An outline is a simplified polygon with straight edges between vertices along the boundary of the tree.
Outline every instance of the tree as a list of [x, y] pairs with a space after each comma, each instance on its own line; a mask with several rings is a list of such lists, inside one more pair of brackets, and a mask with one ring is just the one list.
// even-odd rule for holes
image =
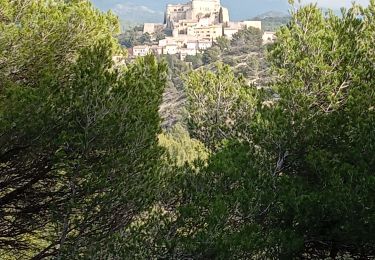
[[159, 141], [161, 146], [166, 148], [168, 155], [168, 159], [170, 163], [180, 167], [185, 165], [187, 163], [192, 164], [198, 159], [203, 161], [208, 158], [208, 153], [205, 147], [202, 143], [197, 140], [190, 138], [189, 133], [181, 124], [177, 124], [170, 130], [165, 132], [159, 136]]
[[[346, 259], [374, 259], [375, 204], [374, 199], [375, 140], [374, 77], [374, 46], [372, 42], [374, 34], [375, 1], [371, 1], [368, 8], [353, 7], [337, 16], [331, 13], [325, 16], [316, 5], [308, 5], [294, 12], [290, 24], [279, 31], [277, 43], [269, 49], [269, 60], [276, 76], [269, 89], [259, 89], [252, 105], [255, 111], [250, 110], [251, 120], [236, 129], [237, 135], [225, 137], [224, 144], [211, 155], [206, 166], [196, 170], [188, 166], [173, 173], [176, 182], [170, 186], [171, 201], [176, 201], [170, 208], [175, 210], [164, 224], [169, 231], [159, 232], [172, 241], [166, 245], [169, 258], [224, 259]], [[195, 78], [191, 95], [197, 96], [210, 86], [216, 94], [211, 74]], [[204, 101], [193, 103], [199, 110], [208, 113], [215, 110], [209, 101], [218, 100], [209, 95], [202, 95]], [[212, 122], [209, 116], [198, 125], [202, 130], [211, 129]]]
[[230, 41], [227, 37], [221, 36], [217, 38], [216, 39], [216, 45], [221, 49], [219, 50], [224, 51], [228, 49], [229, 47], [230, 49]]
[[279, 14], [270, 14], [266, 16], [256, 17], [252, 18], [252, 20], [258, 20], [262, 22], [262, 31], [273, 31], [273, 32], [277, 31], [281, 27], [287, 25], [290, 21], [291, 17], [287, 14], [281, 13]]
[[[2, 111], [2, 133], [7, 133], [2, 141], [6, 150], [2, 154], [2, 188], [1, 207], [3, 216], [14, 216], [14, 222], [8, 223], [11, 232], [4, 234], [4, 249], [23, 250], [24, 238], [33, 234], [45, 243], [49, 243], [47, 247], [33, 249], [38, 252], [37, 257], [44, 257], [57, 254], [57, 247], [62, 255], [68, 254], [73, 257], [79, 254], [86, 254], [101, 247], [105, 247], [106, 240], [117, 231], [125, 228], [150, 200], [148, 190], [151, 186], [161, 152], [157, 144], [160, 120], [157, 111], [160, 104], [165, 81], [162, 77], [165, 73], [165, 67], [157, 65], [153, 57], [148, 57], [130, 66], [125, 73], [111, 72], [112, 66], [111, 56], [108, 52], [108, 46], [100, 46], [83, 53], [74, 70], [73, 79], [68, 86], [50, 85], [23, 91], [18, 88], [11, 89], [2, 104], [6, 111]], [[147, 83], [139, 80], [139, 75], [147, 75]], [[27, 113], [31, 107], [35, 108], [35, 113]], [[142, 99], [147, 99], [147, 106], [143, 105]]]
[[216, 46], [214, 46], [204, 51], [202, 58], [203, 63], [207, 65], [208, 64], [213, 63], [219, 60], [221, 53], [220, 48]]
[[139, 45], [139, 38], [136, 31], [132, 30], [129, 30], [124, 33], [119, 35], [118, 37], [119, 43], [127, 48], [131, 48], [137, 45]]
[[130, 27], [122, 33], [117, 36], [119, 43], [127, 48], [131, 48], [137, 45], [143, 44], [145, 42], [150, 42], [151, 38], [149, 34], [143, 35], [143, 26], [136, 26]]
[[[1, 11], [0, 28], [2, 32], [0, 36], [0, 68], [1, 88], [8, 82], [34, 84], [40, 80], [45, 74], [50, 73], [56, 75], [65, 74], [70, 62], [77, 58], [77, 50], [90, 45], [97, 40], [108, 39], [108, 35], [118, 34], [119, 24], [116, 18], [111, 13], [103, 14], [93, 8], [90, 3], [83, 1], [70, 1], [66, 3], [62, 1], [20, 1], [0, 0]], [[110, 39], [114, 43], [116, 39]]]
[[124, 68], [114, 68], [112, 59], [117, 49], [112, 33], [113, 17], [101, 14], [85, 1], [41, 1], [35, 2], [1, 1], [2, 13], [7, 18], [1, 20], [1, 52], [0, 61], [6, 61], [1, 65], [0, 114], [0, 227], [0, 253], [6, 257], [39, 259], [53, 257], [72, 259], [78, 256], [89, 258], [93, 252], [109, 249], [110, 239], [127, 227], [135, 217], [152, 203], [152, 192], [162, 150], [158, 145], [158, 135], [160, 131], [160, 118], [158, 112], [166, 79], [166, 66], [149, 55]]
[[144, 33], [139, 39], [140, 43], [142, 44], [146, 44], [151, 43], [151, 35], [148, 33]]
[[246, 48], [250, 51], [259, 51], [262, 45], [262, 34], [261, 30], [258, 29], [253, 27], [248, 27], [248, 28], [241, 30], [240, 30], [235, 34], [233, 36], [231, 43], [232, 46], [240, 48]]
[[154, 33], [154, 37], [157, 42], [166, 38], [166, 35], [164, 31], [162, 30], [158, 30]]
[[218, 64], [215, 72], [203, 69], [191, 72], [185, 81], [188, 99], [187, 110], [189, 115], [188, 120], [188, 126], [192, 137], [197, 139], [204, 143], [209, 149], [216, 149], [221, 141], [237, 134], [236, 129], [242, 124], [246, 124], [246, 120], [245, 116], [249, 116], [253, 108], [252, 103], [254, 97], [252, 91], [242, 80], [235, 77], [230, 67], [226, 65]]
[[202, 54], [199, 54], [195, 55], [187, 55], [185, 59], [186, 62], [191, 62], [194, 69], [196, 69], [202, 66], [203, 64], [202, 57], [203, 59]]
[[[275, 125], [268, 125], [268, 133], [263, 136], [263, 146], [271, 151], [269, 144], [273, 143], [274, 160], [279, 162], [275, 171], [283, 175], [280, 179], [288, 180], [288, 184], [280, 187], [284, 194], [278, 199], [288, 210], [275, 216], [294, 225], [279, 234], [285, 236], [287, 232], [294, 243], [294, 249], [285, 238], [281, 237], [278, 243], [283, 249], [285, 254], [295, 255], [299, 252], [314, 255], [320, 258], [327, 256], [334, 258], [347, 252], [356, 257], [371, 258], [374, 254], [373, 239], [371, 235], [374, 231], [373, 221], [375, 206], [371, 199], [374, 195], [371, 185], [373, 185], [374, 149], [373, 145], [368, 145], [374, 141], [374, 116], [370, 105], [375, 100], [371, 88], [373, 81], [366, 76], [373, 73], [374, 68], [368, 66], [373, 48], [370, 43], [374, 32], [373, 17], [375, 3], [373, 0], [368, 8], [353, 7], [343, 12], [341, 18], [330, 13], [325, 17], [316, 6], [310, 5], [293, 14], [291, 23], [280, 31], [277, 43], [270, 51], [270, 59], [279, 78], [274, 86], [280, 98], [267, 121]], [[293, 193], [286, 192], [287, 189], [294, 189]]]

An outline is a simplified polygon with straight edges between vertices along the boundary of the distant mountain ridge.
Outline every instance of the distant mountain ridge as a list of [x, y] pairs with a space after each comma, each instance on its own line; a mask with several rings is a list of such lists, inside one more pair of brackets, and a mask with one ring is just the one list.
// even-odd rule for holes
[[112, 9], [113, 12], [119, 17], [121, 21], [123, 26], [125, 26], [129, 24], [142, 24], [146, 22], [157, 23], [158, 23], [162, 22], [164, 17], [164, 13], [160, 11], [156, 11], [145, 6], [129, 3], [125, 3], [121, 4], [116, 4]]
[[291, 17], [288, 13], [279, 11], [270, 11], [263, 13], [249, 19], [252, 20], [261, 21], [262, 23], [262, 30], [265, 31], [277, 31], [280, 27], [285, 25], [289, 22]]
[[[142, 25], [143, 23], [150, 22], [161, 23], [163, 20], [163, 14], [160, 12], [143, 12], [144, 15], [142, 16], [137, 15], [137, 13], [134, 7], [129, 11], [124, 8], [118, 8], [119, 6], [112, 11], [118, 15], [122, 23], [124, 29], [127, 28], [131, 28], [137, 25]], [[246, 20], [259, 20], [263, 22], [265, 26], [264, 30], [271, 31], [275, 30], [280, 26], [285, 24], [289, 21], [290, 17], [289, 13], [278, 11], [272, 10], [260, 14]]]
[[258, 15], [251, 19], [257, 20], [258, 19], [262, 20], [268, 18], [283, 18], [291, 16], [288, 13], [279, 11], [269, 11]]

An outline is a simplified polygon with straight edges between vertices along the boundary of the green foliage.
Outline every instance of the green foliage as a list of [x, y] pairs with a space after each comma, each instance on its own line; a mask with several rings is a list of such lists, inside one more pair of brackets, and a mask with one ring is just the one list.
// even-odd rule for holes
[[118, 35], [117, 38], [119, 42], [121, 45], [126, 47], [127, 48], [132, 48], [133, 46], [140, 45], [143, 40], [143, 44], [146, 41], [150, 41], [150, 36], [149, 34], [145, 35], [143, 35], [143, 26], [138, 25], [138, 26], [131, 27], [124, 32]]
[[190, 138], [189, 133], [181, 125], [177, 124], [168, 132], [164, 133], [159, 136], [159, 142], [162, 147], [166, 148], [168, 155], [168, 160], [172, 162], [175, 165], [180, 167], [185, 165], [186, 163], [191, 164], [196, 160], [200, 160], [205, 161], [208, 157], [208, 152], [203, 144], [197, 140]]
[[261, 45], [262, 47], [262, 34], [261, 30], [258, 29], [253, 27], [248, 27], [248, 28], [238, 31], [238, 33], [234, 34], [232, 39], [231, 44], [237, 47], [245, 46], [252, 47], [251, 49], [253, 49], [252, 51], [258, 50]]
[[285, 26], [290, 22], [291, 18], [290, 16], [284, 15], [286, 16], [272, 17], [265, 17], [261, 18], [257, 17], [253, 18], [253, 20], [260, 20], [262, 23], [262, 31], [272, 31], [274, 32], [278, 30], [283, 26]]
[[159, 30], [155, 32], [154, 35], [156, 41], [159, 42], [161, 40], [165, 39], [166, 37], [166, 35], [164, 31]]
[[[89, 254], [89, 250], [96, 250], [106, 244], [109, 237], [129, 224], [131, 219], [153, 198], [147, 191], [152, 190], [153, 180], [161, 154], [158, 144], [157, 136], [160, 132], [158, 109], [160, 104], [165, 82], [165, 66], [157, 64], [154, 58], [148, 57], [131, 65], [124, 72], [113, 71], [110, 48], [106, 45], [96, 47], [83, 52], [73, 69], [72, 80], [65, 86], [52, 83], [31, 89], [13, 87], [7, 91], [6, 98], [2, 100], [2, 107], [7, 109], [2, 111], [2, 133], [7, 133], [2, 142], [6, 150], [2, 152], [2, 160], [6, 165], [2, 169], [5, 178], [11, 174], [20, 179], [18, 183], [9, 183], [2, 192], [2, 205], [10, 209], [17, 208], [16, 220], [25, 226], [25, 230], [19, 230], [20, 236], [12, 236], [17, 242], [21, 242], [20, 237], [37, 232], [43, 226], [47, 226], [48, 233], [41, 236], [49, 243], [47, 248], [39, 248], [41, 255], [56, 254], [56, 245], [60, 246], [62, 255]], [[44, 211], [29, 212], [30, 203]], [[32, 223], [24, 222], [23, 217], [32, 218]], [[38, 175], [30, 177], [28, 171], [35, 171]], [[3, 216], [11, 213], [4, 207]], [[141, 75], [145, 77], [143, 81], [139, 80]], [[24, 193], [34, 195], [24, 197]], [[8, 157], [9, 151], [14, 157]], [[7, 192], [11, 188], [16, 191]]]
[[137, 45], [146, 44], [152, 44], [154, 40], [155, 41], [157, 42], [165, 38], [166, 36], [165, 32], [162, 30], [157, 30], [155, 33], [151, 34], [147, 33], [143, 33], [143, 26], [135, 26], [137, 27], [133, 27], [126, 30], [121, 34], [117, 36], [119, 43], [123, 46], [127, 48], [131, 48]]
[[160, 112], [163, 119], [163, 128], [170, 129], [174, 125], [179, 122], [181, 123], [183, 120], [184, 102], [185, 104], [184, 93], [184, 89], [183, 82], [182, 78], [191, 70], [191, 66], [187, 63], [179, 59], [178, 55], [163, 55], [159, 59], [166, 61], [169, 67], [168, 74], [168, 82], [166, 90], [164, 96], [163, 103], [160, 108]]
[[[85, 1], [0, 1], [0, 85], [0, 257], [15, 259], [25, 258], [96, 259], [278, 259], [375, 258], [375, 230], [375, 109], [374, 76], [375, 0], [366, 9], [356, 6], [342, 11], [342, 15], [325, 14], [315, 5], [308, 5], [292, 12], [290, 23], [278, 31], [276, 43], [268, 47], [268, 57], [274, 78], [265, 88], [257, 88], [245, 82], [245, 78], [262, 78], [264, 66], [260, 31], [252, 28], [238, 32], [228, 48], [223, 38], [202, 57], [209, 67], [191, 71], [191, 67], [174, 56], [167, 56], [164, 63], [149, 55], [121, 68], [114, 66], [112, 58], [118, 50], [113, 37], [117, 23], [111, 14], [100, 14]], [[188, 132], [173, 119], [163, 134], [160, 126], [161, 114], [177, 107], [161, 107], [162, 99], [182, 102], [183, 96], [162, 94], [168, 80], [170, 89], [187, 89]], [[213, 68], [211, 62], [221, 59], [233, 65], [234, 69], [219, 62]], [[172, 76], [167, 79], [167, 63]]]
[[[191, 167], [184, 167], [173, 172], [174, 179], [170, 187], [169, 198], [165, 205], [174, 210], [163, 223], [163, 229], [159, 233], [170, 242], [166, 244], [161, 243], [162, 239], [153, 241], [158, 245], [163, 245], [162, 255], [166, 258], [221, 259], [373, 259], [375, 252], [375, 207], [374, 198], [375, 140], [374, 77], [374, 47], [372, 43], [374, 36], [375, 0], [366, 8], [353, 7], [339, 17], [332, 14], [326, 16], [314, 5], [308, 5], [294, 13], [290, 24], [278, 31], [278, 41], [269, 50], [269, 59], [276, 77], [269, 90], [252, 90], [251, 100], [239, 98], [242, 89], [231, 73], [224, 68], [218, 68], [216, 73], [202, 70], [193, 72], [188, 80], [190, 124], [191, 135], [203, 141], [213, 151], [205, 167], [200, 167], [198, 171]], [[221, 135], [221, 116], [225, 117], [227, 111], [236, 111], [246, 105], [251, 109], [244, 109], [238, 118], [240, 123], [235, 129], [236, 135]], [[225, 100], [224, 104], [216, 107], [218, 100]], [[224, 133], [231, 133], [232, 129], [224, 128]], [[222, 139], [221, 146], [212, 143]], [[225, 89], [224, 93], [220, 91], [219, 86]]]
[[[266, 85], [269, 78], [270, 78], [268, 66], [265, 59], [265, 51], [262, 42], [262, 35], [260, 30], [251, 27], [239, 31], [234, 37], [232, 41], [231, 41], [225, 37], [221, 37], [217, 38], [217, 41], [213, 47], [205, 51], [202, 58], [206, 68], [212, 69], [216, 66], [213, 64], [219, 61], [231, 66], [234, 72], [237, 77], [242, 76], [251, 84], [262, 87]], [[195, 69], [200, 66], [194, 66]]]
[[151, 35], [149, 33], [145, 33], [139, 38], [139, 42], [142, 44], [147, 44], [151, 43]]
[[[228, 39], [224, 37], [219, 37], [213, 47], [205, 50], [203, 54], [198, 54], [195, 56], [187, 56], [184, 62], [180, 60], [175, 56], [171, 55], [166, 56], [170, 69], [170, 85], [166, 92], [166, 97], [162, 107], [162, 112], [166, 122], [164, 125], [168, 127], [176, 123], [177, 121], [182, 122], [184, 117], [181, 108], [185, 102], [185, 90], [188, 86], [184, 86], [183, 80], [191, 69], [197, 69], [201, 67], [215, 71], [216, 66], [215, 62], [221, 62], [232, 67], [234, 74], [238, 77], [242, 77], [247, 81], [246, 84], [253, 85], [259, 87], [265, 86], [270, 76], [268, 67], [265, 61], [265, 54], [262, 45], [262, 38], [259, 30], [255, 30], [253, 37], [257, 39], [256, 41], [248, 41], [243, 45], [236, 46]], [[250, 34], [253, 32], [249, 30], [248, 38]], [[187, 63], [192, 66], [186, 66]]]
[[222, 36], [217, 38], [216, 39], [216, 45], [221, 49], [219, 50], [224, 51], [230, 48], [230, 40], [226, 37]]
[[[331, 15], [325, 18], [315, 6], [304, 7], [294, 14], [291, 24], [279, 31], [277, 44], [270, 50], [270, 60], [279, 79], [274, 84], [275, 98], [259, 99], [255, 119], [251, 126], [242, 129], [248, 141], [241, 144], [234, 138], [229, 138], [229, 145], [212, 157], [206, 170], [200, 175], [193, 174], [183, 178], [182, 197], [189, 196], [190, 200], [179, 208], [181, 228], [192, 232], [178, 245], [178, 249], [203, 258], [236, 259], [263, 258], [291, 259], [302, 257], [321, 258], [342, 256], [349, 253], [352, 257], [371, 258], [374, 251], [374, 183], [373, 170], [375, 166], [374, 133], [375, 129], [373, 79], [366, 76], [374, 73], [372, 62], [372, 47], [374, 1], [370, 7], [361, 11], [363, 18], [359, 19], [358, 7], [343, 13], [342, 18]], [[202, 123], [202, 129], [211, 126], [212, 122]], [[205, 86], [205, 81], [201, 79], [201, 87]]]
[[186, 88], [188, 99], [187, 109], [189, 113], [188, 124], [189, 130], [193, 137], [198, 139], [211, 149], [216, 149], [222, 140], [237, 135], [236, 129], [242, 124], [246, 124], [253, 111], [252, 103], [253, 99], [252, 89], [246, 85], [243, 81], [236, 78], [229, 66], [218, 64], [215, 72], [202, 69], [191, 72], [186, 80]]
[[9, 82], [34, 84], [48, 74], [57, 76], [64, 73], [71, 61], [77, 58], [77, 50], [93, 43], [98, 40], [107, 39], [109, 35], [113, 35], [118, 32], [119, 25], [117, 19], [111, 13], [103, 14], [95, 9], [86, 1], [20, 1], [0, 0], [0, 31], [2, 32], [0, 36], [0, 78], [2, 79], [0, 83], [0, 89]]
[[140, 44], [139, 39], [141, 33], [139, 33], [133, 29], [131, 30], [124, 31], [126, 32], [118, 36], [119, 43], [127, 48], [132, 48], [132, 47]]
[[[374, 196], [373, 184], [374, 154], [374, 131], [375, 127], [374, 114], [371, 108], [375, 98], [372, 86], [375, 82], [366, 75], [374, 74], [374, 68], [368, 65], [372, 59], [373, 48], [370, 43], [374, 33], [373, 20], [374, 1], [368, 9], [361, 9], [355, 6], [338, 17], [330, 14], [326, 17], [314, 6], [307, 6], [293, 15], [292, 22], [278, 33], [278, 41], [270, 51], [270, 59], [279, 79], [273, 86], [281, 99], [266, 113], [264, 122], [268, 128], [262, 132], [260, 145], [272, 152], [271, 143], [279, 149], [273, 148], [273, 158], [280, 160], [278, 172], [288, 179], [288, 188], [297, 190], [292, 196], [284, 196], [280, 198], [282, 205], [288, 205], [288, 211], [276, 216], [299, 225], [279, 234], [285, 235], [287, 231], [303, 242], [298, 248], [302, 253], [311, 250], [321, 257], [325, 255], [337, 256], [347, 251], [356, 256], [367, 257], [372, 256], [374, 242], [370, 235], [374, 232], [374, 204], [371, 198]], [[283, 239], [279, 243], [287, 243]]]
[[134, 217], [152, 204], [154, 198], [152, 194], [163, 151], [158, 144], [158, 136], [161, 131], [159, 109], [166, 81], [166, 65], [149, 56], [138, 60], [125, 68], [115, 68], [112, 59], [118, 49], [112, 36], [118, 22], [109, 14], [101, 14], [85, 1], [1, 1], [1, 14], [6, 16], [1, 20], [0, 83], [0, 211], [1, 217], [0, 252], [16, 259], [34, 257], [38, 259], [56, 257], [66, 259], [87, 258], [101, 248], [108, 248], [113, 237], [129, 225]]
[[213, 63], [219, 60], [221, 53], [221, 51], [219, 47], [215, 46], [204, 51], [202, 58], [202, 60], [204, 64], [208, 64]]
[[[155, 58], [149, 56], [130, 65], [124, 73], [109, 75], [100, 79], [101, 73], [95, 68], [103, 57], [99, 56], [93, 63], [88, 57], [94, 56], [92, 52], [88, 54], [79, 66], [81, 71], [75, 74], [84, 81], [76, 85], [79, 89], [70, 94], [72, 101], [79, 102], [76, 107], [68, 109], [75, 111], [79, 115], [73, 115], [77, 124], [70, 127], [71, 131], [76, 131], [76, 136], [63, 133], [69, 139], [62, 142], [73, 145], [70, 149], [77, 152], [77, 157], [73, 159], [79, 165], [83, 184], [75, 189], [86, 191], [84, 201], [73, 206], [76, 212], [68, 216], [72, 221], [78, 218], [83, 218], [79, 221], [74, 221], [76, 226], [72, 225], [72, 234], [68, 234], [64, 253], [73, 256], [84, 253], [89, 256], [91, 251], [97, 252], [98, 248], [106, 247], [109, 238], [130, 224], [132, 219], [151, 203], [153, 197], [152, 192], [161, 154], [157, 138], [160, 131], [160, 121], [158, 110], [160, 104], [165, 83], [165, 66], [157, 64]], [[82, 225], [87, 225], [86, 237], [81, 238], [73, 231], [82, 229]], [[72, 154], [62, 160], [64, 164], [71, 160]], [[95, 64], [91, 75], [89, 68], [91, 64]], [[79, 100], [87, 100], [88, 104], [81, 104]], [[68, 168], [77, 179], [77, 173]], [[81, 125], [83, 132], [77, 132]], [[92, 94], [86, 98], [87, 92]], [[76, 140], [77, 148], [73, 147]], [[84, 66], [89, 63], [89, 67]]]
[[202, 54], [198, 54], [194, 56], [190, 55], [188, 55], [185, 59], [186, 62], [191, 62], [194, 69], [196, 69], [202, 66], [203, 64], [202, 58], [203, 60]]

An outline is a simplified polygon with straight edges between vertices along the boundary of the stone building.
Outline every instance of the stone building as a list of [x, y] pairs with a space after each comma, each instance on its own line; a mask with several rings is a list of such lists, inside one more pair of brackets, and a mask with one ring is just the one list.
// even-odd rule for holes
[[212, 46], [218, 37], [224, 36], [230, 39], [240, 30], [250, 27], [261, 29], [261, 21], [253, 21], [231, 22], [229, 16], [229, 10], [221, 5], [221, 0], [192, 0], [184, 4], [168, 4], [166, 7], [164, 24], [145, 23], [144, 28], [144, 33], [154, 34], [158, 31], [163, 30], [167, 35], [166, 39], [159, 40], [157, 46], [135, 46], [133, 49], [133, 56], [143, 56], [150, 52], [160, 54], [160, 53], [173, 55], [178, 53], [183, 60], [188, 55], [195, 55], [203, 52]]
[[227, 37], [228, 39], [232, 39], [234, 34], [238, 33], [239, 30], [242, 30], [251, 27], [261, 30], [262, 30], [262, 22], [260, 21], [242, 21], [240, 22], [230, 22], [225, 25], [223, 29], [223, 36]]
[[229, 22], [229, 13], [228, 9], [221, 6], [220, 0], [193, 0], [185, 4], [168, 4], [166, 9], [165, 16], [165, 22], [166, 28], [172, 31], [176, 30], [179, 31], [186, 31], [188, 27], [187, 23], [196, 23], [204, 18], [212, 24], [224, 23]]
[[267, 44], [272, 43], [276, 40], [276, 33], [274, 32], [269, 31], [265, 31], [263, 34], [262, 38], [263, 42], [263, 44]]
[[138, 46], [134, 46], [133, 49], [133, 56], [145, 56], [150, 53], [150, 46], [144, 45], [140, 45]]
[[164, 29], [164, 24], [154, 23], [145, 23], [143, 27], [143, 32], [144, 34], [147, 33], [151, 35], [155, 33], [156, 32], [165, 30]]

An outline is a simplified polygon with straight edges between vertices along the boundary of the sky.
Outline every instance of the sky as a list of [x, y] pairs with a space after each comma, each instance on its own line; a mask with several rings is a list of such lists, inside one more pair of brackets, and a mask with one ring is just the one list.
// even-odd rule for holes
[[[125, 20], [139, 22], [163, 22], [163, 15], [164, 9], [167, 3], [184, 3], [189, 1], [187, 0], [91, 0], [96, 6], [105, 11], [109, 9], [113, 10], [122, 20]], [[263, 13], [270, 11], [278, 11], [287, 13], [288, 11], [289, 5], [287, 0], [222, 0], [222, 5], [230, 9], [231, 20], [240, 20], [249, 19]], [[340, 7], [350, 7], [352, 0], [302, 0], [302, 3], [317, 2], [319, 6], [323, 8], [340, 9]], [[356, 0], [356, 2], [362, 5], [367, 5], [370, 0]]]

